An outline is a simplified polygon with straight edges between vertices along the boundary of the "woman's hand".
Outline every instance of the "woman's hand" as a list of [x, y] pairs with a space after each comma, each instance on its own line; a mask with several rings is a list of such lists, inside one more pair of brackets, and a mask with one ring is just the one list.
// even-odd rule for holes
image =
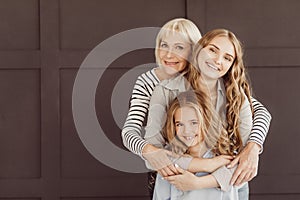
[[142, 155], [148, 161], [152, 168], [153, 169], [157, 171], [162, 177], [170, 176], [178, 174], [178, 172], [177, 170], [168, 156], [173, 156], [173, 154], [169, 151], [162, 149], [156, 147], [150, 144], [148, 144], [144, 147]]
[[219, 155], [221, 156], [217, 156], [213, 158], [209, 159], [207, 166], [208, 166], [207, 172], [213, 172], [219, 168], [223, 166], [225, 166], [229, 164], [230, 164], [234, 157], [229, 155]]
[[239, 155], [234, 159], [228, 167], [228, 168], [232, 168], [236, 165], [238, 164], [238, 166], [234, 173], [230, 183], [233, 185], [237, 185], [237, 186], [243, 183], [251, 180], [257, 175], [259, 158], [259, 154], [260, 146], [257, 144], [253, 142], [249, 142]]

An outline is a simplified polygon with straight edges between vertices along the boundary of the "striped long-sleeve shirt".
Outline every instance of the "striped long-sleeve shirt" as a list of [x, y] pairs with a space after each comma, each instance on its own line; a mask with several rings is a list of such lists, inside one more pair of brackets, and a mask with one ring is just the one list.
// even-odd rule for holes
[[[138, 77], [133, 90], [130, 102], [130, 106], [126, 121], [122, 130], [122, 134], [123, 144], [132, 152], [141, 156], [143, 148], [147, 143], [143, 138], [142, 128], [145, 124], [148, 110], [150, 102], [151, 96], [156, 85], [160, 82], [154, 71], [156, 69], [152, 69], [142, 74]], [[254, 112], [253, 125], [248, 142], [252, 141], [258, 144], [262, 147], [268, 132], [271, 120], [271, 116], [267, 109], [258, 101], [252, 97], [251, 102], [252, 100], [253, 108]]]

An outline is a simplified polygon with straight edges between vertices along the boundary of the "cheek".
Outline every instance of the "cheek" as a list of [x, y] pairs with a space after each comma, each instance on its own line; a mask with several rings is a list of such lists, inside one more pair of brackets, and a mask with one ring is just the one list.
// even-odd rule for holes
[[165, 52], [163, 50], [159, 50], [157, 56], [158, 54], [158, 56], [157, 60], [158, 64], [162, 64], [163, 62]]
[[180, 127], [176, 127], [175, 130], [177, 135], [180, 136], [182, 135], [182, 131]]
[[194, 132], [198, 132], [198, 125], [193, 125], [193, 130]]
[[231, 66], [227, 67], [229, 66], [225, 67], [224, 68], [224, 74], [225, 74], [230, 70]]
[[185, 51], [181, 52], [176, 55], [178, 59], [179, 59], [183, 61], [184, 60], [188, 60], [191, 52], [189, 51]]
[[199, 63], [204, 62], [208, 59], [211, 59], [212, 57], [207, 51], [203, 50], [198, 54], [197, 61]]
[[181, 68], [183, 68], [187, 67], [187, 61], [185, 60], [183, 60], [181, 64]]
[[178, 127], [175, 127], [175, 131], [177, 135], [179, 134], [179, 130]]
[[164, 56], [165, 52], [166, 51], [160, 50], [158, 50], [158, 56], [161, 58]]

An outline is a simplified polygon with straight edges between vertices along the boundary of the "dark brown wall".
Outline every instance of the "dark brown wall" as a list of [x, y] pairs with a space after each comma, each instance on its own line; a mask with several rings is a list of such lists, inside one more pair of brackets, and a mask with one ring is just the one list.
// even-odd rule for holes
[[[102, 164], [89, 154], [81, 142], [76, 132], [72, 115], [72, 89], [77, 70], [85, 57], [95, 46], [110, 36], [132, 28], [151, 26], [160, 26], [173, 17], [188, 17], [196, 23], [203, 33], [213, 28], [222, 27], [233, 30], [243, 42], [246, 48], [246, 60], [256, 97], [269, 109], [273, 117], [272, 123], [266, 143], [264, 152], [261, 156], [259, 175], [251, 183], [251, 200], [295, 200], [300, 198], [300, 159], [298, 147], [300, 143], [299, 124], [300, 114], [299, 94], [300, 76], [300, 42], [299, 37], [300, 2], [296, 0], [254, 0], [250, 1], [228, 0], [106, 0], [0, 0], [0, 91], [1, 95], [0, 102], [0, 200], [11, 199], [79, 200], [102, 199], [142, 200], [147, 199], [146, 175], [119, 172]], [[103, 126], [108, 137], [117, 145], [121, 147], [120, 130], [113, 117], [110, 108], [112, 90], [119, 78], [135, 65], [154, 62], [153, 50], [144, 50], [129, 53], [116, 61], [106, 70], [105, 75], [99, 84], [96, 97], [96, 107], [99, 121]], [[131, 91], [128, 88], [126, 102]], [[135, 76], [143, 71], [136, 70]], [[134, 76], [129, 84], [134, 83]], [[127, 103], [124, 103], [123, 108], [127, 108]], [[126, 115], [123, 110], [120, 115]]]

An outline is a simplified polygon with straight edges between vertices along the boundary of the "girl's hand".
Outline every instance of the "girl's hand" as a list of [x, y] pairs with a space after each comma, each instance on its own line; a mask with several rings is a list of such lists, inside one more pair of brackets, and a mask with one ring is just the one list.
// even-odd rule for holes
[[178, 175], [176, 175], [164, 177], [164, 179], [168, 181], [178, 189], [183, 191], [187, 191], [192, 190], [201, 189], [199, 184], [198, 183], [198, 177], [191, 173], [180, 168], [181, 167], [176, 166], [176, 168], [180, 174]]

